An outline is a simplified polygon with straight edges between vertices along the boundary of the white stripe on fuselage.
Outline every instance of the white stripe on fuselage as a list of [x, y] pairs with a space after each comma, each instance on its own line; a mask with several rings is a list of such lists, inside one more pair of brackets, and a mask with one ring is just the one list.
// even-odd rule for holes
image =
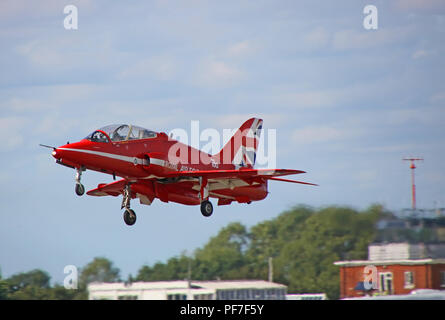
[[[134, 164], [135, 158], [137, 162], [137, 164], [143, 164], [143, 159], [140, 159], [136, 157], [132, 157], [114, 154], [90, 150], [82, 149], [62, 148], [58, 148], [56, 149], [71, 151], [79, 152], [97, 155], [105, 157], [124, 161], [129, 162]], [[160, 159], [152, 158], [150, 158], [150, 163], [161, 166], [165, 166], [165, 161]]]
[[131, 157], [114, 154], [96, 151], [83, 149], [62, 148], [61, 148], [57, 148], [56, 150], [58, 149], [62, 150], [78, 152], [84, 153], [97, 155], [109, 158], [120, 160], [128, 162], [134, 163], [134, 157]]
[[[143, 164], [143, 159], [140, 159], [136, 157], [132, 157], [114, 154], [84, 149], [62, 148], [57, 148], [57, 149], [77, 152], [91, 154], [100, 156], [113, 159], [119, 160], [127, 162], [134, 164], [136, 159], [136, 164]], [[165, 161], [160, 159], [152, 158], [150, 158], [150, 163], [164, 167], [165, 167]], [[147, 177], [145, 178], [157, 177], [152, 175]]]

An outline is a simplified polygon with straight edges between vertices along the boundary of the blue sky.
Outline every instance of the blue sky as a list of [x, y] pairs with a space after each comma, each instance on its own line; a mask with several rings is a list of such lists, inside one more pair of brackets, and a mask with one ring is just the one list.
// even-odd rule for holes
[[[191, 253], [229, 222], [239, 221], [248, 226], [274, 217], [297, 203], [315, 206], [346, 205], [361, 209], [378, 202], [390, 209], [410, 207], [410, 172], [402, 157], [421, 156], [426, 159], [417, 168], [418, 208], [445, 207], [445, 76], [445, 4], [441, 1], [222, 1], [134, 1], [130, 3], [102, 1], [6, 1], [0, 2], [0, 133], [3, 138], [0, 162], [0, 199], [3, 205], [0, 217], [0, 265], [4, 277], [35, 268], [47, 270], [55, 281], [62, 282], [64, 265], [83, 266], [97, 256], [109, 257], [121, 270], [123, 278], [136, 273], [142, 265], [163, 261], [184, 251]], [[77, 197], [74, 193], [74, 171], [55, 164], [47, 149], [38, 147], [39, 143], [58, 145], [79, 140], [95, 129], [111, 123], [130, 123], [158, 131], [168, 131], [175, 128], [189, 129], [191, 120], [200, 120], [200, 128], [236, 128], [252, 115], [264, 118], [264, 129], [277, 129], [277, 167], [304, 170], [308, 173], [298, 178], [321, 184], [316, 187], [271, 182], [269, 198], [256, 204], [216, 207], [212, 219], [203, 219], [198, 208], [154, 202], [152, 206], [132, 205], [138, 215], [138, 223], [130, 229], [123, 222], [119, 198]], [[368, 3], [378, 7], [378, 30], [365, 30], [363, 9]], [[65, 30], [63, 9], [69, 3], [78, 7], [78, 30]], [[81, 177], [88, 190], [113, 179], [108, 176], [88, 171]]]

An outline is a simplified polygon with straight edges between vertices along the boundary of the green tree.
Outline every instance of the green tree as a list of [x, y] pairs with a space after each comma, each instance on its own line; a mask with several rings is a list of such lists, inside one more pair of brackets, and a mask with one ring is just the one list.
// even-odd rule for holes
[[139, 270], [135, 281], [150, 281], [171, 280], [186, 279], [188, 276], [188, 269], [192, 259], [184, 254], [180, 256], [171, 258], [165, 263], [158, 262], [152, 267], [145, 265]]
[[247, 272], [244, 255], [249, 243], [249, 238], [246, 228], [241, 224], [237, 222], [230, 224], [221, 230], [216, 236], [211, 238], [207, 244], [201, 249], [197, 249], [195, 253], [195, 260], [193, 264], [193, 278], [207, 280], [219, 278], [222, 279], [232, 279], [236, 277], [245, 277]]
[[120, 271], [118, 268], [114, 267], [112, 262], [106, 258], [102, 257], [95, 257], [92, 262], [88, 263], [85, 267], [81, 269], [79, 280], [79, 290], [86, 290], [88, 284], [94, 282], [116, 282], [120, 281]]
[[339, 298], [339, 269], [332, 263], [338, 260], [349, 259], [366, 259], [367, 246], [375, 236], [375, 225], [382, 209], [381, 207], [374, 206], [364, 212], [359, 212], [350, 208], [340, 207], [329, 207], [316, 212], [307, 218], [301, 231], [291, 240], [284, 245], [277, 259], [276, 265], [277, 273], [277, 279], [281, 282], [288, 284], [288, 291], [297, 293], [314, 292], [324, 292], [332, 299]]
[[249, 267], [249, 277], [259, 279], [267, 279], [269, 264], [268, 266], [269, 257], [275, 258], [279, 256], [282, 249], [288, 242], [296, 239], [302, 230], [306, 219], [315, 212], [314, 210], [306, 206], [297, 206], [290, 210], [283, 213], [274, 219], [260, 223], [252, 227], [249, 234], [250, 244], [246, 254], [246, 261]]
[[19, 273], [12, 276], [5, 281], [7, 286], [7, 299], [16, 300], [41, 300], [50, 298], [50, 276], [44, 271], [37, 269], [27, 272]]
[[2, 279], [1, 268], [0, 269], [0, 300], [6, 300], [8, 295], [8, 286], [9, 288], [7, 281], [6, 281]]
[[73, 289], [67, 289], [63, 286], [58, 284], [51, 288], [50, 293], [49, 299], [54, 300], [70, 300], [87, 299], [87, 295], [84, 291]]
[[8, 299], [8, 285], [7, 281], [0, 279], [0, 300], [4, 300]]

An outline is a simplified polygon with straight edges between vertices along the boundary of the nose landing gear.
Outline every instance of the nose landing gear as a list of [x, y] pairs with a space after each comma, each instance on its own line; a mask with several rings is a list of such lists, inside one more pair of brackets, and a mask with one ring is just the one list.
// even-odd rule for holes
[[81, 179], [82, 171], [85, 171], [85, 169], [81, 167], [77, 169], [76, 174], [75, 181], [76, 179], [75, 192], [78, 196], [82, 196], [85, 192], [85, 188], [81, 183]]
[[128, 209], [125, 210], [123, 215], [124, 221], [127, 225], [131, 226], [135, 224], [136, 220], [136, 215], [134, 211], [134, 210], [128, 208]]
[[121, 209], [125, 208], [124, 215], [123, 213], [124, 222], [129, 226], [131, 226], [135, 224], [136, 220], [136, 214], [134, 210], [130, 209], [131, 191], [131, 189], [130, 184], [127, 184], [124, 189], [122, 202]]
[[85, 187], [80, 183], [76, 183], [75, 188], [75, 192], [78, 196], [82, 196], [85, 192]]

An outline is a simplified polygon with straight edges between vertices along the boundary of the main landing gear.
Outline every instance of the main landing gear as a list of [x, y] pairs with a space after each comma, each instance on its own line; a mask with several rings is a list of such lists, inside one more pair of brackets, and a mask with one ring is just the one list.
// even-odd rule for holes
[[81, 179], [82, 171], [84, 171], [86, 170], [81, 167], [77, 169], [76, 174], [75, 181], [76, 179], [75, 192], [78, 196], [82, 196], [85, 192], [85, 187], [81, 183]]
[[208, 182], [207, 178], [199, 177], [199, 181], [200, 187], [199, 197], [201, 200], [201, 207], [200, 207], [202, 215], [206, 217], [210, 217], [212, 215], [213, 211], [213, 207], [212, 203], [208, 200], [209, 198], [209, 189]]
[[131, 189], [130, 184], [127, 184], [124, 189], [123, 195], [123, 199], [121, 207], [121, 209], [125, 208], [125, 210], [123, 216], [124, 222], [129, 226], [131, 226], [135, 224], [136, 220], [136, 214], [134, 210], [130, 209], [131, 191]]
[[207, 200], [205, 200], [201, 202], [201, 212], [204, 217], [210, 217], [212, 215], [213, 211], [213, 206], [211, 202]]

